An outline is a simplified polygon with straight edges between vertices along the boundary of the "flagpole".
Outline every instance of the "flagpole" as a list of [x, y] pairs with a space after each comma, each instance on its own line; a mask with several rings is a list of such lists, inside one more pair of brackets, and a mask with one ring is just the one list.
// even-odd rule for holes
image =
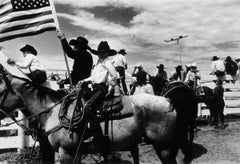
[[[54, 19], [56, 26], [57, 30], [61, 31], [60, 28], [60, 27], [57, 16], [55, 6], [53, 0], [49, 0], [50, 4], [51, 9], [52, 8]], [[73, 87], [72, 79], [70, 74], [70, 70], [67, 57], [65, 52], [63, 48], [63, 45], [62, 48], [64, 56], [65, 62], [67, 69], [67, 71], [70, 83], [70, 88], [74, 88]]]

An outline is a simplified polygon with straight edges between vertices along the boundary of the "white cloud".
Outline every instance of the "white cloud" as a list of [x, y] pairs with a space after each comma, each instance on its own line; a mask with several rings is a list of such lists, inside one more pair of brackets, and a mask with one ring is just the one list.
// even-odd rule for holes
[[[75, 16], [67, 13], [59, 13], [58, 15], [70, 20], [74, 26], [80, 26], [87, 29], [99, 31], [101, 38], [95, 36], [89, 36], [96, 47], [98, 42], [103, 38], [108, 40], [112, 44], [114, 48], [125, 48], [134, 53], [138, 53], [140, 56], [144, 56], [146, 52], [146, 47], [141, 46], [143, 42], [154, 44], [148, 50], [149, 59], [150, 58], [155, 56], [157, 51], [162, 51], [159, 57], [166, 56], [172, 57], [173, 49], [169, 52], [162, 49], [166, 44], [163, 40], [177, 37], [180, 35], [189, 35], [189, 37], [183, 40], [182, 43], [187, 46], [200, 47], [209, 47], [214, 44], [237, 40], [240, 40], [239, 28], [240, 24], [239, 17], [240, 13], [238, 0], [217, 0], [213, 1], [207, 0], [156, 0], [96, 0], [55, 0], [56, 3], [70, 5], [76, 8]], [[80, 8], [93, 8], [97, 6], [107, 6], [110, 4], [118, 8], [125, 7], [131, 7], [139, 12], [136, 16], [132, 18], [130, 27], [125, 27], [119, 24], [104, 19], [96, 18], [92, 13], [84, 11]], [[183, 55], [191, 54], [206, 53], [203, 49], [195, 51], [192, 48], [192, 51], [183, 52]], [[184, 56], [185, 62], [190, 62], [195, 58], [186, 56]], [[220, 51], [223, 56], [228, 53]], [[211, 59], [213, 53], [208, 55]], [[170, 67], [177, 63], [174, 61]], [[160, 62], [162, 59], [157, 60], [154, 61]], [[157, 65], [160, 63], [153, 63]]]

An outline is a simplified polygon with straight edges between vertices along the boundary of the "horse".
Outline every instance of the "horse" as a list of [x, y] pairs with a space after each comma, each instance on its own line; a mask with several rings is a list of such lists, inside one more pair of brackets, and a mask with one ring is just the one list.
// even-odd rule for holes
[[[180, 142], [187, 140], [185, 135], [181, 133], [187, 131], [187, 126], [183, 123], [186, 118], [182, 116], [190, 117], [191, 113], [185, 114], [187, 110], [183, 110], [177, 107], [176, 110], [171, 110], [170, 102], [166, 98], [158, 96], [146, 94], [137, 94], [139, 95], [126, 96], [122, 97], [123, 108], [120, 112], [124, 113], [131, 113], [131, 116], [121, 119], [113, 120], [112, 124], [112, 128], [108, 127], [109, 133], [109, 141], [107, 145], [105, 142], [99, 142], [95, 143], [95, 151], [104, 154], [107, 147], [108, 152], [126, 150], [130, 151], [133, 157], [134, 164], [139, 164], [138, 149], [137, 145], [142, 138], [148, 143], [153, 145], [157, 155], [163, 164], [176, 164], [176, 158]], [[34, 118], [41, 127], [41, 134], [47, 138], [49, 144], [53, 150], [59, 154], [61, 163], [71, 163], [76, 161], [76, 157], [81, 156], [84, 152], [89, 153], [85, 148], [82, 141], [87, 127], [87, 118], [83, 114], [83, 118], [76, 129], [67, 128], [62, 125], [59, 118], [59, 111], [61, 107], [61, 103], [64, 98], [55, 91], [37, 84], [33, 84], [29, 80], [9, 74], [4, 70], [0, 70], [0, 105], [1, 113], [9, 113], [18, 107], [19, 108], [24, 107], [25, 108], [23, 112], [29, 120]], [[182, 107], [184, 107], [191, 102], [183, 103], [179, 102]], [[100, 122], [102, 129], [104, 128], [104, 122]], [[179, 140], [179, 136], [183, 136], [181, 141]], [[168, 95], [172, 97], [171, 91]], [[79, 107], [82, 108], [83, 104]]]
[[152, 77], [151, 77], [149, 81], [152, 86], [153, 86], [154, 94], [160, 96], [162, 95], [163, 89], [166, 85], [167, 81], [167, 80], [164, 79], [156, 76]]
[[[178, 126], [185, 126], [185, 128], [178, 128], [181, 132], [182, 136], [178, 136], [183, 139], [183, 145], [179, 145], [184, 148], [183, 149], [183, 153], [190, 156], [186, 158], [186, 160], [190, 158], [191, 158], [194, 136], [195, 121], [196, 121], [198, 109], [198, 99], [194, 91], [181, 81], [170, 81], [167, 85], [163, 87], [163, 91], [162, 93], [164, 97], [169, 98], [171, 103], [172, 103], [174, 109], [176, 109], [177, 113], [179, 116]], [[177, 112], [181, 111], [181, 113]]]
[[206, 86], [198, 86], [196, 89], [196, 93], [198, 97], [199, 103], [205, 103], [205, 104], [209, 110], [210, 111], [210, 115], [209, 124], [212, 125], [213, 123], [213, 121], [214, 117], [213, 119], [216, 110], [215, 103], [217, 102], [215, 102], [213, 90], [210, 87]]

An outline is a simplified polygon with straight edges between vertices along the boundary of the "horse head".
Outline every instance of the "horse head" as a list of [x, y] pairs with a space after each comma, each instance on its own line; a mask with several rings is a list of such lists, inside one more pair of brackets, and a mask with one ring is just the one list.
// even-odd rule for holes
[[15, 91], [12, 85], [12, 75], [10, 74], [1, 66], [0, 69], [0, 111], [1, 109], [0, 115], [0, 119], [3, 119], [6, 115], [6, 114], [10, 113], [15, 110], [15, 109], [24, 107], [23, 102], [21, 98]]

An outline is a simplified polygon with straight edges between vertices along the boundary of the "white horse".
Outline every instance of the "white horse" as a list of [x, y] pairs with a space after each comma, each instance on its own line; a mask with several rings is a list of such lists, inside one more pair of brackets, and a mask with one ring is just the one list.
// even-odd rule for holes
[[[146, 94], [140, 94], [136, 95], [123, 97], [123, 106], [122, 113], [132, 113], [131, 117], [113, 121], [112, 129], [109, 126], [109, 137], [110, 141], [107, 145], [103, 142], [96, 143], [96, 151], [102, 153], [104, 152], [106, 148], [110, 151], [130, 150], [134, 160], [134, 164], [138, 164], [139, 162], [137, 145], [143, 136], [148, 143], [152, 144], [159, 158], [163, 164], [176, 164], [176, 157], [180, 142], [178, 138], [181, 132], [180, 128], [185, 128], [185, 125], [176, 129], [177, 125], [177, 121], [181, 121], [182, 117], [178, 119], [178, 115], [181, 111], [170, 110], [171, 106], [168, 100], [163, 97]], [[43, 134], [45, 134], [52, 148], [59, 153], [60, 159], [62, 163], [72, 163], [77, 151], [80, 155], [84, 152], [84, 148], [81, 144], [78, 152], [78, 146], [85, 129], [85, 124], [87, 119], [83, 119], [82, 123], [80, 123], [78, 130], [74, 130], [70, 131], [62, 126], [59, 120], [59, 110], [61, 106], [62, 97], [56, 92], [47, 88], [33, 84], [25, 79], [9, 75], [2, 69], [0, 76], [0, 108], [4, 110], [4, 112], [9, 113], [17, 107], [25, 107], [25, 113], [27, 113], [27, 117], [34, 116], [42, 128]], [[100, 122], [103, 129], [104, 127], [104, 122]]]

